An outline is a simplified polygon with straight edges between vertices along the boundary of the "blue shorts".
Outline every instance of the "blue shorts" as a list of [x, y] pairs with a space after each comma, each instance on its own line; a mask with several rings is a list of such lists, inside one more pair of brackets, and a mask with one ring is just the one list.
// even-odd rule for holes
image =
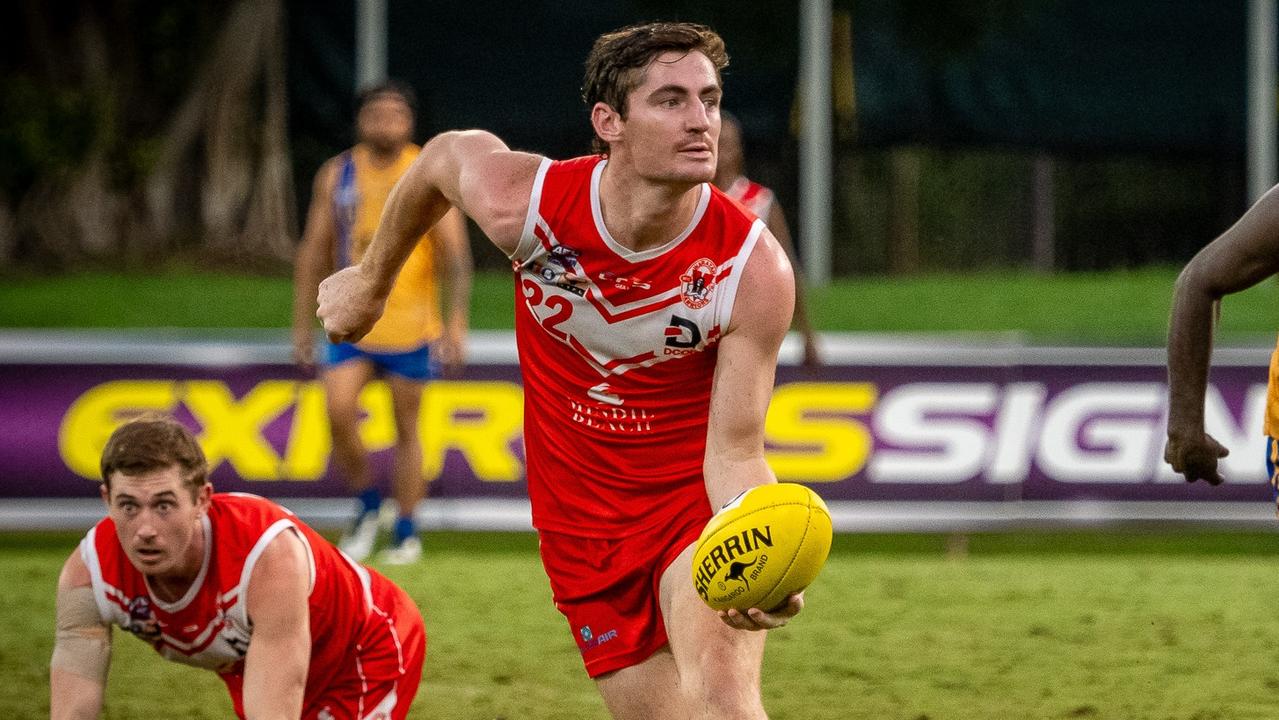
[[434, 377], [428, 345], [424, 345], [418, 349], [399, 353], [381, 353], [368, 351], [349, 343], [329, 343], [327, 347], [327, 364], [332, 367], [357, 358], [368, 359], [380, 374], [392, 374], [412, 380], [426, 382]]
[[1279, 445], [1274, 437], [1267, 436], [1266, 455], [1266, 464], [1267, 472], [1277, 504], [1279, 508], [1279, 478], [1276, 473], [1279, 456]]

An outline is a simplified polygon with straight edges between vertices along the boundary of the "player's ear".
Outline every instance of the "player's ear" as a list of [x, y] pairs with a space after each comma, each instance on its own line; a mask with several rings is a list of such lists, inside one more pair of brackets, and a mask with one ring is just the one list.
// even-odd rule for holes
[[99, 484], [100, 495], [103, 501], [108, 507], [110, 506], [109, 491], [107, 483], [105, 481]]
[[602, 141], [611, 145], [622, 137], [624, 121], [620, 114], [609, 105], [603, 102], [598, 102], [592, 107], [591, 116], [592, 125], [596, 134]]
[[196, 493], [195, 502], [201, 515], [206, 514], [211, 501], [211, 496], [213, 492], [212, 484], [207, 481], [198, 486]]

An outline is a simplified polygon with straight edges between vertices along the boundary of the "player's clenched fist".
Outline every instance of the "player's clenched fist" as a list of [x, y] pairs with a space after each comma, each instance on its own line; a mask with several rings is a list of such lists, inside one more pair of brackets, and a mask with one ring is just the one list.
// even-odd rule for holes
[[346, 268], [325, 279], [319, 286], [317, 315], [321, 320], [330, 341], [336, 343], [357, 341], [368, 333], [383, 313], [386, 300], [378, 295], [366, 276], [362, 275], [360, 264]]
[[1185, 436], [1170, 433], [1165, 450], [1165, 460], [1175, 472], [1183, 475], [1189, 483], [1202, 479], [1212, 485], [1219, 485], [1223, 480], [1218, 471], [1218, 460], [1229, 455], [1228, 450], [1207, 433]]

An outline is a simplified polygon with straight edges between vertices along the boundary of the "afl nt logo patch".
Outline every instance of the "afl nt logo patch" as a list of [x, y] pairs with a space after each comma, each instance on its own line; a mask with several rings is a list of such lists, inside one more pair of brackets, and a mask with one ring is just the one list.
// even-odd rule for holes
[[715, 279], [717, 268], [716, 264], [708, 258], [701, 258], [690, 265], [686, 273], [680, 276], [681, 285], [681, 298], [684, 304], [693, 309], [699, 309], [705, 307], [710, 301], [715, 284]]

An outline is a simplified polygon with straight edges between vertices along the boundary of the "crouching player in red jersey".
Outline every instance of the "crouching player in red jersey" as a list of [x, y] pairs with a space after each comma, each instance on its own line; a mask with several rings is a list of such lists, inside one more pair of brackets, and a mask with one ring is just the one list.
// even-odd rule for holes
[[778, 349], [792, 317], [795, 282], [785, 253], [764, 225], [714, 187], [722, 69], [728, 63], [722, 40], [707, 27], [682, 23], [660, 23], [626, 28], [598, 38], [588, 59], [584, 91], [600, 154], [560, 162], [510, 149], [492, 134], [476, 131], [445, 133], [431, 140], [391, 194], [378, 231], [360, 265], [341, 271], [321, 284], [319, 314], [334, 341], [357, 339], [372, 326], [412, 242], [455, 204], [514, 262], [517, 329], [525, 395], [527, 474], [534, 523], [555, 600], [610, 711], [616, 718], [764, 718], [759, 685], [765, 634], [742, 631], [777, 628], [800, 611], [803, 597], [794, 594], [782, 607], [716, 614], [700, 601], [690, 580], [692, 545], [715, 509], [751, 487], [776, 481], [764, 458], [763, 425], [773, 385]]
[[111, 649], [110, 627], [114, 624], [146, 641], [166, 659], [215, 671], [225, 681], [240, 719], [395, 720], [405, 718], [420, 681], [426, 640], [422, 617], [407, 594], [388, 580], [350, 560], [286, 509], [255, 495], [211, 492], [205, 458], [192, 433], [171, 418], [147, 417], [122, 425], [109, 439], [100, 464], [108, 515], [91, 530], [65, 563], [58, 584], [56, 641], [51, 663], [52, 719], [97, 718], [102, 710]]

